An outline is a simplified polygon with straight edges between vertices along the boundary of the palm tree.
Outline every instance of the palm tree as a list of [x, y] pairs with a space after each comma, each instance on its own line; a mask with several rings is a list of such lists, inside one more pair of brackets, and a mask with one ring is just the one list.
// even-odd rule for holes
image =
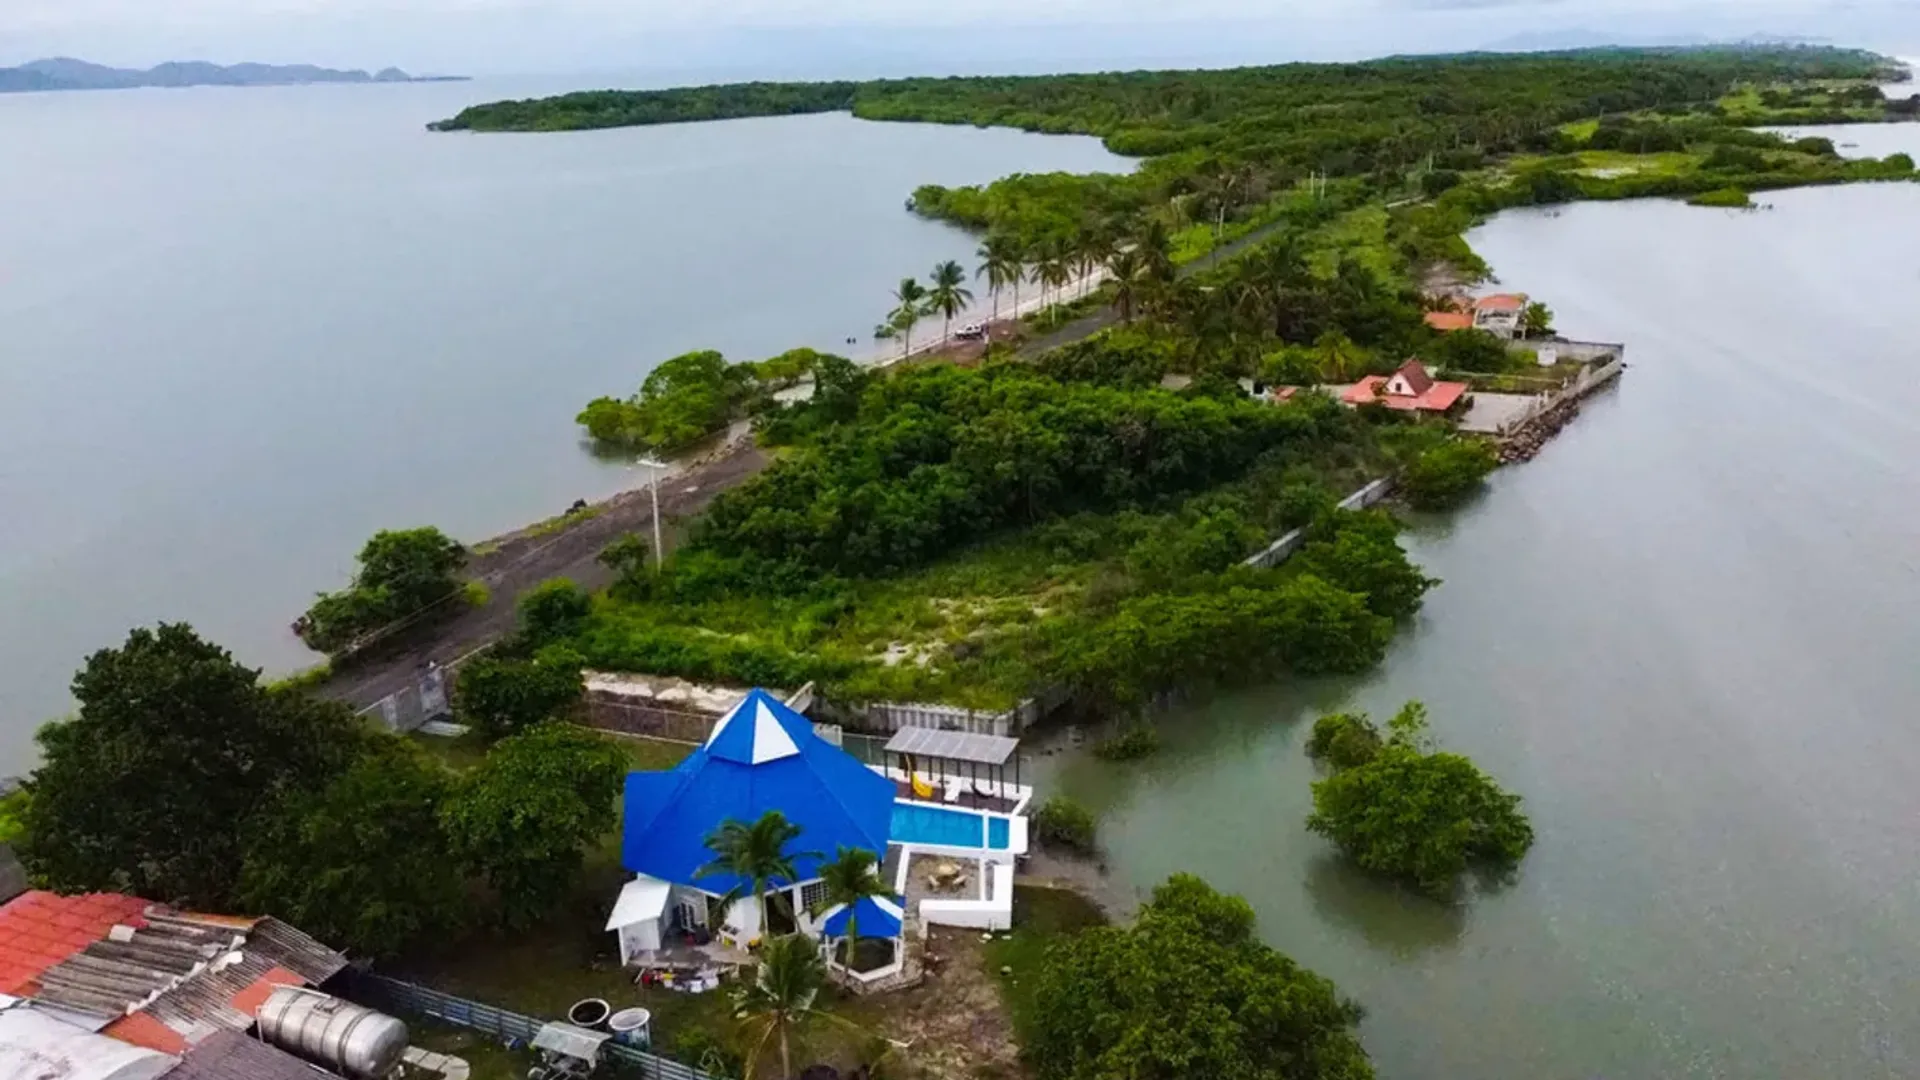
[[1346, 335], [1338, 330], [1328, 330], [1320, 335], [1314, 342], [1313, 348], [1318, 360], [1322, 381], [1332, 383], [1343, 383], [1365, 359], [1365, 353]]
[[903, 278], [893, 295], [898, 305], [890, 315], [888, 325], [900, 333], [903, 340], [903, 358], [911, 353], [911, 331], [925, 312], [927, 291], [915, 278]]
[[1018, 288], [1024, 269], [1021, 264], [1013, 240], [1005, 234], [995, 234], [987, 237], [976, 253], [982, 260], [976, 275], [986, 277], [992, 297], [992, 314], [990, 322], [998, 322], [998, 301], [1001, 290], [1010, 284], [1015, 288], [1014, 309], [1018, 310]]
[[1139, 301], [1143, 283], [1145, 264], [1137, 248], [1130, 247], [1113, 252], [1106, 261], [1106, 268], [1114, 284], [1114, 303], [1121, 315], [1123, 323], [1130, 324]]
[[877, 858], [873, 852], [863, 849], [839, 846], [834, 859], [821, 865], [820, 874], [825, 895], [814, 912], [843, 904], [848, 906], [847, 939], [847, 962], [850, 966], [855, 959], [859, 940], [856, 912], [859, 901], [872, 897], [891, 897], [892, 891], [881, 879], [877, 871]]
[[1177, 268], [1172, 258], [1171, 239], [1166, 223], [1157, 217], [1152, 217], [1146, 221], [1134, 239], [1133, 247], [1139, 254], [1142, 261], [1144, 273], [1149, 280], [1162, 284], [1170, 283], [1174, 278]]
[[758, 1058], [768, 1041], [777, 1037], [781, 1061], [781, 1078], [792, 1078], [790, 1039], [811, 1021], [825, 1015], [813, 1007], [827, 976], [817, 945], [806, 937], [795, 934], [774, 938], [761, 949], [759, 966], [752, 981], [735, 991], [735, 1017], [746, 1027], [753, 1044], [744, 1072], [748, 1080], [753, 1077]]
[[972, 293], [965, 287], [966, 275], [962, 266], [957, 261], [949, 260], [936, 265], [931, 276], [933, 287], [926, 295], [926, 310], [937, 311], [943, 315], [943, 343], [950, 335], [950, 325], [952, 317], [964, 310], [973, 300]]
[[1084, 296], [1091, 283], [1093, 269], [1105, 263], [1118, 247], [1115, 232], [1109, 222], [1094, 220], [1088, 222], [1077, 235], [1073, 246], [1077, 269], [1081, 278], [1081, 295]]
[[1043, 245], [1034, 271], [1036, 280], [1043, 285], [1043, 311], [1046, 306], [1045, 289], [1052, 288], [1055, 292], [1054, 304], [1060, 303], [1059, 293], [1072, 278], [1072, 257], [1068, 243], [1064, 239], [1056, 238]]
[[759, 906], [761, 931], [765, 935], [769, 928], [766, 894], [776, 882], [793, 883], [798, 877], [796, 859], [819, 853], [787, 852], [787, 846], [799, 837], [802, 830], [777, 811], [770, 811], [751, 824], [729, 818], [704, 839], [706, 847], [714, 853], [714, 859], [696, 871], [695, 877], [730, 876], [740, 880], [720, 899], [723, 912], [750, 891]]

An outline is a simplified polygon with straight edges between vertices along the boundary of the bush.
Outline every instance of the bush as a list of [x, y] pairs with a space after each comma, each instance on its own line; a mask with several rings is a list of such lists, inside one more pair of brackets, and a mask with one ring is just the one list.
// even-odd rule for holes
[[1686, 201], [1690, 205], [1699, 207], [1744, 209], [1754, 205], [1748, 191], [1738, 187], [1727, 187], [1694, 195]]
[[1178, 874], [1157, 889], [1132, 927], [1094, 927], [1049, 943], [1033, 986], [1022, 994], [1040, 1004], [1024, 1018], [1021, 1042], [1039, 1080], [1171, 1080], [1369, 1080], [1374, 1075], [1354, 1030], [1362, 1012], [1329, 982], [1257, 940], [1253, 910], [1243, 899], [1219, 893], [1196, 877]]
[[295, 625], [296, 632], [308, 646], [323, 652], [336, 652], [352, 644], [355, 639], [424, 610], [461, 590], [462, 586], [457, 574], [468, 558], [466, 549], [436, 528], [428, 527], [406, 530], [383, 530], [371, 538], [358, 555], [359, 568], [351, 588], [338, 593], [322, 595]]
[[1338, 713], [1322, 716], [1316, 721], [1307, 745], [1309, 755], [1338, 769], [1355, 767], [1372, 760], [1383, 746], [1382, 737], [1365, 713]]
[[570, 579], [556, 578], [537, 585], [522, 596], [517, 607], [521, 634], [532, 644], [539, 645], [569, 637], [579, 632], [592, 612], [592, 598]]
[[1497, 454], [1489, 444], [1476, 439], [1462, 437], [1452, 440], [1422, 454], [1404, 471], [1400, 486], [1401, 494], [1414, 509], [1430, 511], [1448, 509], [1458, 505], [1480, 487], [1485, 478], [1498, 464]]
[[462, 667], [456, 679], [453, 705], [460, 720], [473, 726], [488, 739], [500, 739], [561, 715], [584, 695], [584, 686], [579, 666], [544, 660], [518, 660], [485, 656], [471, 660]]
[[1125, 731], [1101, 741], [1093, 748], [1095, 756], [1107, 761], [1130, 761], [1150, 756], [1159, 750], [1160, 740], [1157, 730], [1148, 724], [1134, 724]]
[[1468, 869], [1505, 869], [1520, 861], [1533, 842], [1532, 828], [1519, 809], [1520, 797], [1507, 793], [1462, 755], [1427, 751], [1425, 707], [1411, 701], [1391, 723], [1391, 737], [1370, 756], [1358, 751], [1366, 736], [1352, 733], [1371, 726], [1363, 718], [1325, 718], [1328, 751], [1345, 740], [1342, 752], [1359, 761], [1312, 785], [1314, 808], [1307, 827], [1333, 841], [1362, 868], [1402, 880], [1436, 897], [1448, 896]]
[[1032, 821], [1036, 838], [1043, 844], [1062, 847], [1084, 853], [1094, 852], [1096, 845], [1096, 820], [1091, 811], [1080, 803], [1066, 796], [1054, 796], [1047, 799], [1033, 815]]

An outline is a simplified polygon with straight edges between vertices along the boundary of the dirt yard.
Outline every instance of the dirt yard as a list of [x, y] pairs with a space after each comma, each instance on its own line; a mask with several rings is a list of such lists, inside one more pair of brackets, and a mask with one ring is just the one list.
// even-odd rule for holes
[[935, 1080], [986, 1080], [997, 1077], [1012, 1080], [1027, 1075], [1018, 1058], [1012, 1026], [980, 932], [933, 926], [925, 943], [926, 979], [917, 987], [860, 1001], [861, 1022], [906, 1047], [895, 1052], [906, 1073]]

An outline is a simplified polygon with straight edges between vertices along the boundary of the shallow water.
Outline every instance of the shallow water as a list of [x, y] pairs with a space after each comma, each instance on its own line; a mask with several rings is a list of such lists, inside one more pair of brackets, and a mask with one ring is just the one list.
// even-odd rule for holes
[[1131, 169], [1093, 140], [957, 127], [866, 123], [831, 115], [539, 136], [431, 135], [422, 126], [474, 101], [555, 92], [561, 84], [485, 83], [0, 95], [0, 137], [10, 165], [0, 175], [0, 365], [0, 776], [29, 764], [31, 730], [67, 705], [66, 683], [89, 651], [120, 642], [129, 626], [164, 619], [189, 621], [249, 662], [284, 671], [315, 661], [286, 628], [317, 591], [344, 583], [359, 545], [378, 528], [433, 524], [474, 541], [634, 483], [627, 469], [595, 461], [579, 447], [572, 417], [594, 395], [632, 392], [656, 361], [709, 346], [744, 360], [805, 344], [864, 355], [894, 283], [952, 257], [972, 267], [973, 237], [909, 215], [902, 204], [919, 183], [979, 183], [1016, 171]]
[[[1920, 185], [1902, 184], [1770, 193], [1771, 212], [1739, 213], [1648, 201], [1504, 215], [1471, 237], [1505, 283], [1551, 303], [1570, 336], [1628, 342], [1630, 370], [1532, 463], [1502, 472], [1470, 508], [1416, 527], [1410, 546], [1442, 585], [1373, 676], [1249, 691], [1185, 708], [1163, 720], [1168, 748], [1147, 763], [1114, 767], [1071, 752], [1047, 759], [1048, 781], [1099, 806], [1115, 889], [1136, 894], [1173, 872], [1190, 869], [1254, 902], [1267, 940], [1335, 980], [1370, 1009], [1363, 1034], [1383, 1077], [1518, 1080], [1552, 1077], [1908, 1077], [1920, 1075], [1920, 893], [1913, 884], [1920, 861], [1920, 661], [1920, 410], [1903, 390], [1920, 361], [1911, 313], [1920, 309]], [[1311, 717], [1336, 708], [1366, 708], [1382, 719], [1413, 697], [1427, 702], [1441, 744], [1467, 753], [1524, 797], [1539, 837], [1516, 881], [1453, 907], [1431, 904], [1354, 873], [1303, 827], [1314, 773], [1301, 748]], [[1920, 126], [1900, 127], [1907, 141], [1884, 151], [1920, 149]]]

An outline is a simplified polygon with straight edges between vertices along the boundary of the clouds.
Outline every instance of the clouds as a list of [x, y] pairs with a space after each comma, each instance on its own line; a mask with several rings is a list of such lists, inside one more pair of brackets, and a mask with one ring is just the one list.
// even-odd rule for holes
[[891, 74], [913, 71], [1028, 70], [1069, 66], [1180, 66], [1362, 57], [1387, 52], [1475, 48], [1522, 31], [1588, 30], [1603, 34], [1743, 36], [1757, 32], [1816, 35], [1865, 44], [1920, 43], [1920, 4], [1893, 0], [1207, 0], [960, 0], [943, 7], [878, 0], [0, 0], [0, 64], [57, 53], [140, 66], [175, 58], [384, 66], [490, 73], [721, 66], [772, 75]]

